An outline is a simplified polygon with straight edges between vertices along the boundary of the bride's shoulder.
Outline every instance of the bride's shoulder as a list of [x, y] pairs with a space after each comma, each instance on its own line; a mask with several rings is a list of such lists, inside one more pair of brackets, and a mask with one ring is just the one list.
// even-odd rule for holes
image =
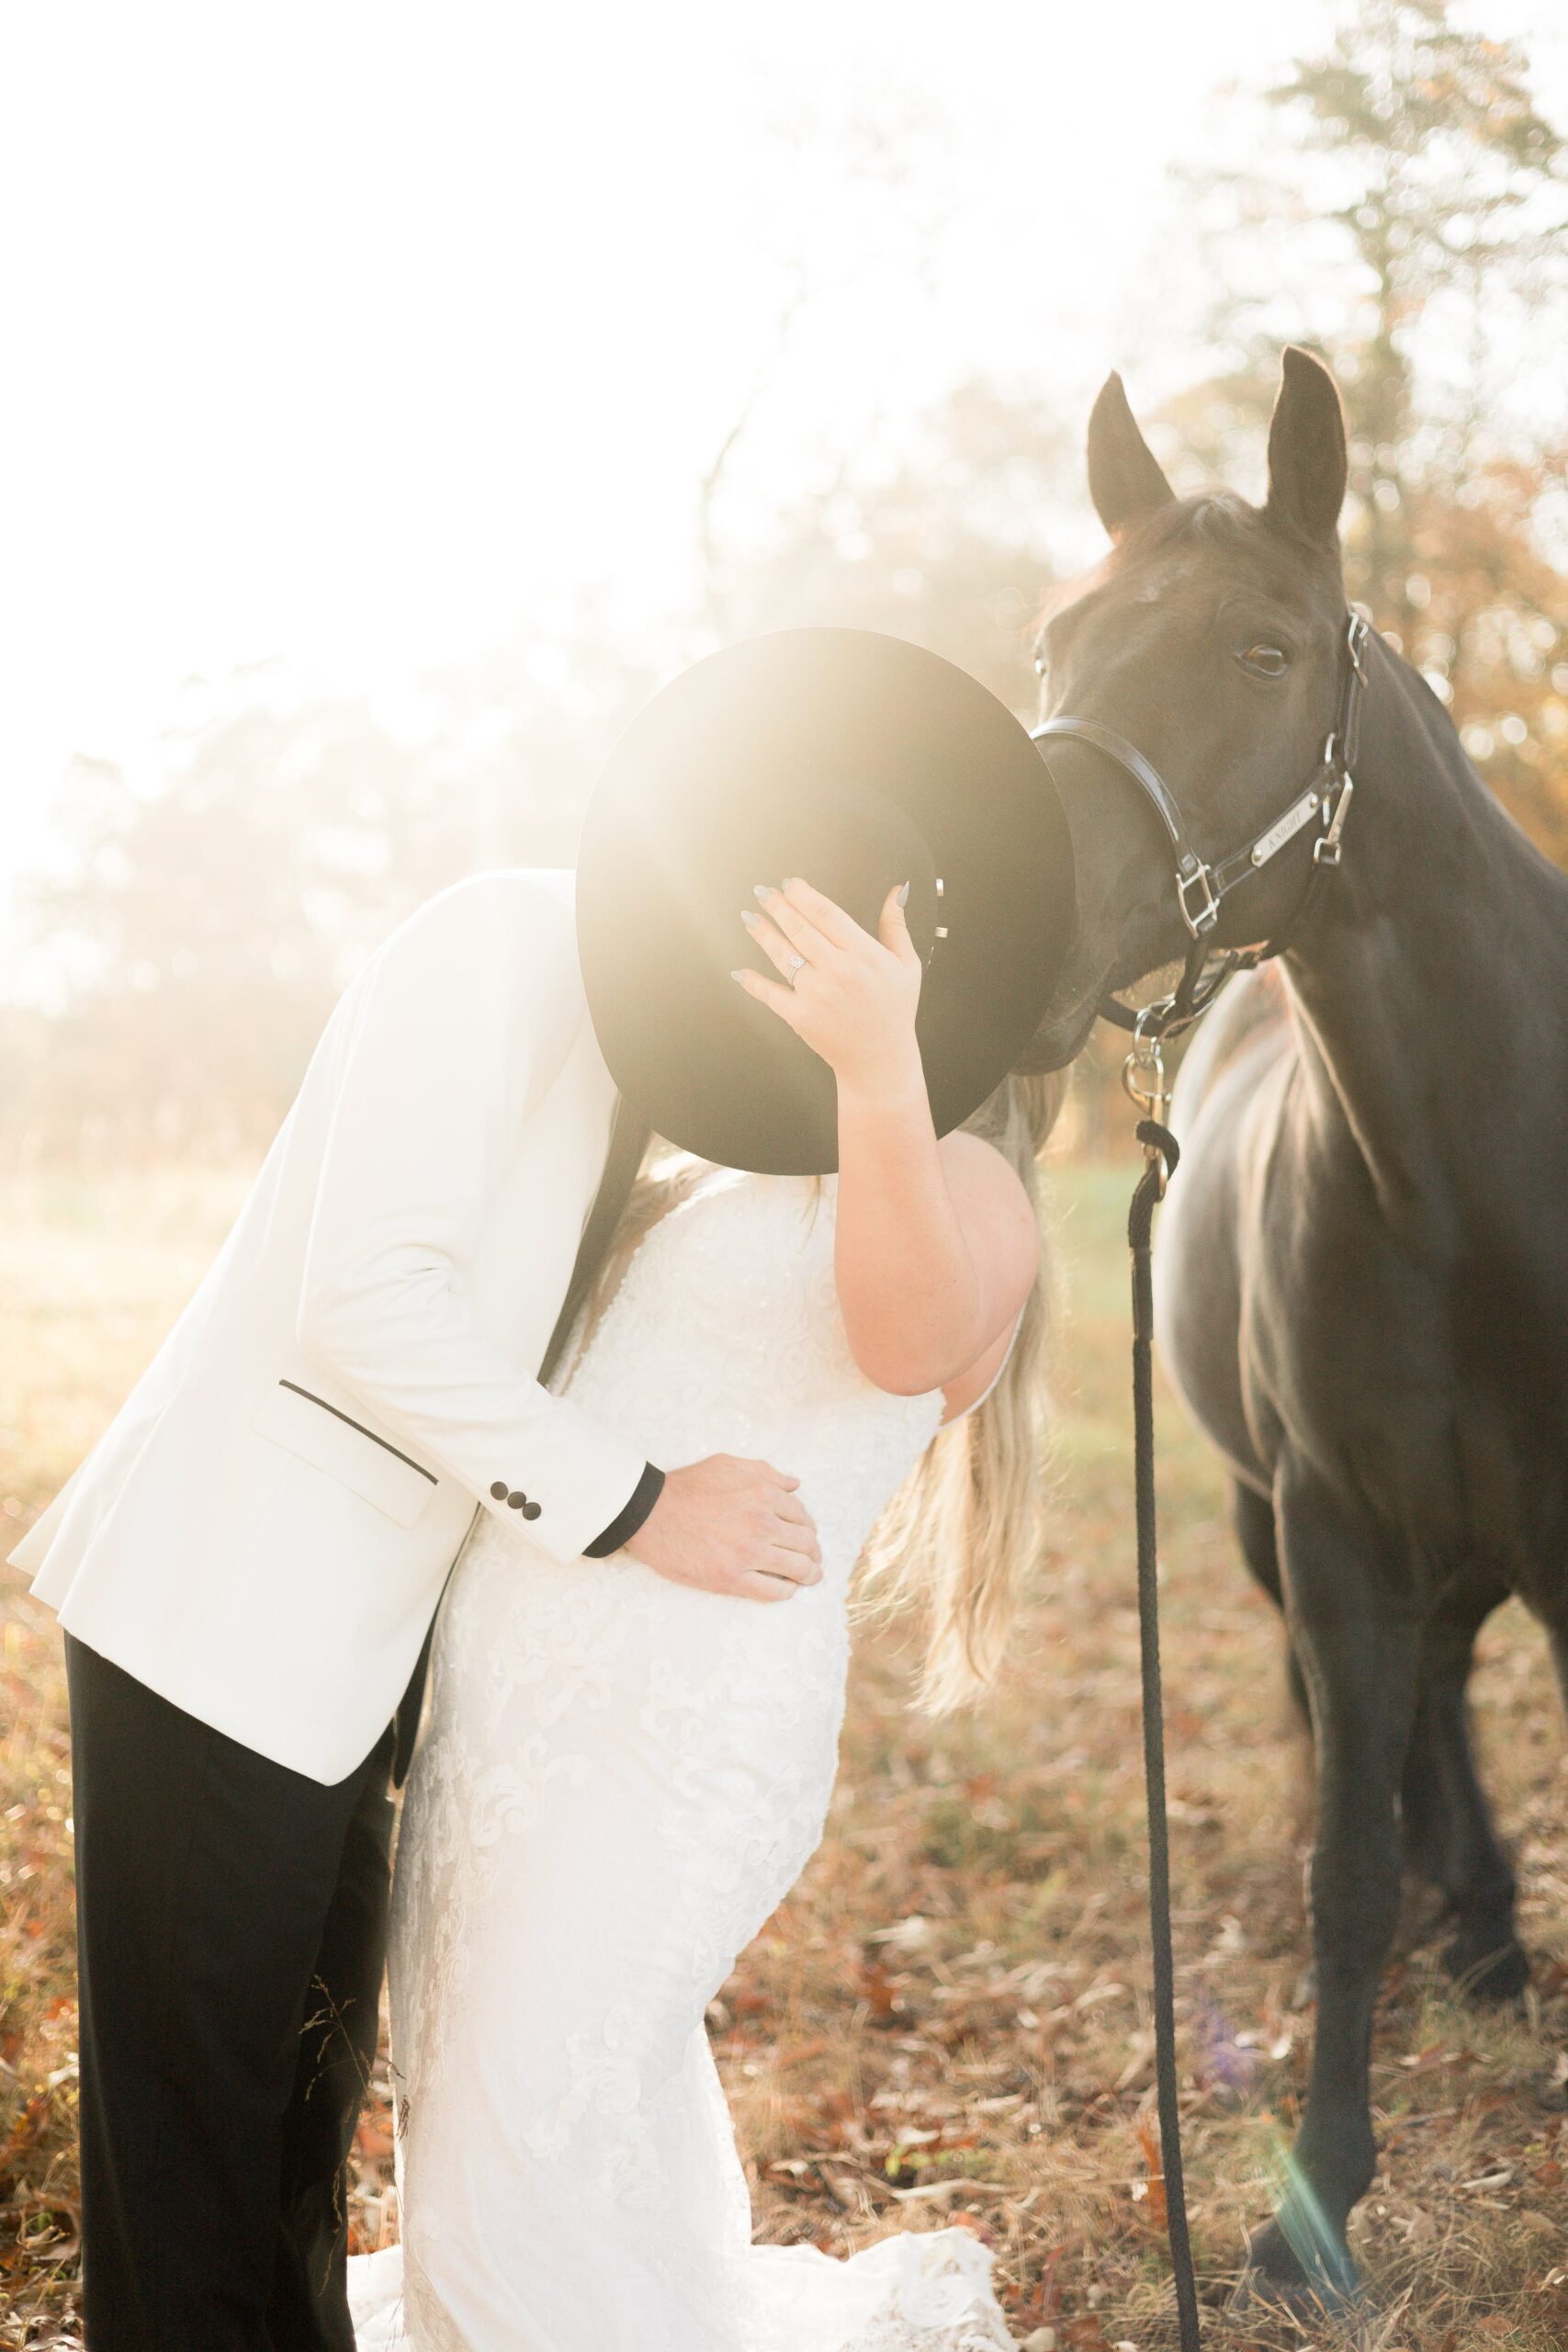
[[1020, 1224], [1032, 1235], [1036, 1215], [1024, 1182], [1003, 1153], [991, 1143], [965, 1130], [958, 1128], [939, 1140], [938, 1150], [950, 1194], [961, 1216], [971, 1212], [989, 1221]]

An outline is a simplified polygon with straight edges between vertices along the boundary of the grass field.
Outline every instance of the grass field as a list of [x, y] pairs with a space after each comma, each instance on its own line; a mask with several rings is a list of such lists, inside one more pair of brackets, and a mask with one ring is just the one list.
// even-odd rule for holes
[[[907, 1636], [870, 1630], [860, 1645], [830, 1836], [800, 1886], [752, 1950], [710, 2018], [767, 2235], [844, 2249], [901, 2224], [957, 2218], [993, 2244], [1015, 2334], [1035, 2350], [1173, 2346], [1153, 2127], [1127, 1403], [1123, 1167], [1061, 1168], [1055, 1184], [1069, 1304], [1059, 1347], [1058, 1504], [1049, 1557], [1002, 1683], [982, 1713], [936, 1727], [908, 1712]], [[1284, 1700], [1276, 1623], [1238, 1570], [1213, 1462], [1166, 1402], [1161, 1453], [1167, 1679], [1189, 2188], [1214, 2350], [1302, 2344], [1446, 2352], [1493, 2343], [1534, 2352], [1568, 2342], [1568, 1761], [1540, 1640], [1520, 1611], [1503, 1611], [1484, 1632], [1474, 1697], [1485, 1771], [1519, 1868], [1523, 1932], [1537, 1974], [1524, 2017], [1483, 2018], [1452, 2001], [1435, 1965], [1436, 1922], [1415, 1893], [1382, 1999], [1373, 2077], [1382, 2170], [1352, 2228], [1368, 2296], [1355, 2324], [1307, 2326], [1226, 2312], [1246, 2227], [1260, 2221], [1297, 2109], [1313, 2023], [1303, 1892], [1311, 1814], [1307, 1757]], [[68, 1754], [57, 1635], [10, 1571], [0, 1572], [0, 2345], [75, 2344], [74, 2096]], [[244, 1178], [168, 1172], [92, 1182], [39, 1181], [0, 1197], [0, 1279], [8, 1339], [0, 1374], [0, 1510], [17, 1533], [87, 1447], [199, 1276], [243, 1190]], [[367, 2245], [396, 2233], [386, 2098], [361, 2127], [355, 2227]]]

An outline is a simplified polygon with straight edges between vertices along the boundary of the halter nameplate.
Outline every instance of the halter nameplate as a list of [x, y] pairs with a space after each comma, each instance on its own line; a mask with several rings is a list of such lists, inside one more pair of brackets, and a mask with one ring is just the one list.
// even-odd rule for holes
[[1316, 788], [1309, 791], [1270, 828], [1257, 840], [1250, 854], [1250, 863], [1254, 868], [1260, 867], [1302, 830], [1318, 809], [1322, 798]]

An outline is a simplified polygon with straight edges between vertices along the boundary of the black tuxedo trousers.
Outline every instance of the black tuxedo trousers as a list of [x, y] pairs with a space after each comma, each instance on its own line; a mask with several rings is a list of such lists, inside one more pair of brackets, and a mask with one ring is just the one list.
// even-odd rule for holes
[[227, 1739], [68, 1636], [73, 1761], [79, 1956], [84, 2294], [88, 2352], [353, 2352], [344, 2290], [346, 2158], [376, 2051], [388, 1910], [391, 1733], [347, 1780], [327, 1788]]

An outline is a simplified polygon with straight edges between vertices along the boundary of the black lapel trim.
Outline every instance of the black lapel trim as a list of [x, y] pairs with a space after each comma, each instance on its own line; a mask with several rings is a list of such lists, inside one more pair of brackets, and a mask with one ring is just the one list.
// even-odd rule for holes
[[574, 1323], [591, 1290], [642, 1163], [651, 1131], [621, 1097], [617, 1098], [604, 1173], [585, 1226], [563, 1305], [541, 1362], [537, 1378], [547, 1385], [558, 1367]]

